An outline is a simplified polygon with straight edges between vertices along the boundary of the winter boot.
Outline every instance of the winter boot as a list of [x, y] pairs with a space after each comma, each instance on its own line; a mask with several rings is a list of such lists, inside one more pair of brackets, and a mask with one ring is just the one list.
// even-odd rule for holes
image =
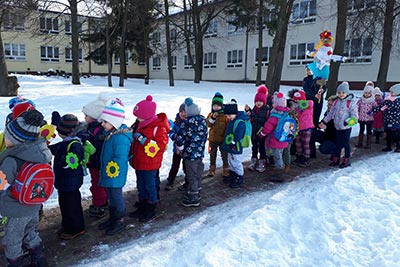
[[129, 213], [129, 217], [134, 218], [139, 218], [145, 213], [145, 209], [147, 202], [147, 200], [140, 200], [136, 206], [138, 208], [134, 211]]
[[98, 206], [90, 205], [89, 208], [88, 212], [90, 217], [101, 218], [103, 218], [105, 215], [106, 217], [105, 208], [104, 206]]
[[256, 171], [260, 173], [263, 173], [266, 169], [266, 159], [260, 159], [257, 163]]
[[250, 171], [254, 171], [256, 167], [257, 162], [257, 158], [251, 158], [251, 161], [248, 167], [248, 168]]
[[23, 261], [24, 259], [22, 255], [21, 257], [19, 257], [15, 259], [8, 259], [7, 257], [8, 265], [6, 266], [11, 267], [23, 267]]
[[145, 206], [144, 213], [139, 216], [139, 221], [142, 222], [147, 222], [151, 220], [156, 217], [156, 211], [155, 213], [156, 205], [157, 204], [154, 204], [147, 202]]
[[266, 157], [268, 158], [268, 165], [270, 166], [274, 166], [274, 158], [275, 157], [271, 156]]
[[47, 267], [49, 266], [44, 254], [43, 247], [40, 245], [38, 245], [38, 246], [32, 249], [30, 249], [31, 261], [31, 267]]
[[173, 188], [174, 182], [171, 180], [173, 179], [167, 178], [167, 182], [165, 187], [164, 190], [167, 191], [171, 191]]
[[231, 188], [238, 188], [242, 186], [244, 180], [243, 176], [237, 175], [237, 176], [233, 178], [229, 186]]
[[342, 162], [339, 166], [339, 168], [345, 168], [350, 166], [351, 165], [350, 162], [349, 158], [344, 158], [343, 157]]
[[310, 166], [310, 162], [309, 158], [308, 158], [304, 156], [303, 155], [303, 159], [301, 163], [297, 165], [300, 167], [305, 168]]
[[234, 178], [235, 177], [237, 176], [235, 172], [231, 170], [229, 171], [229, 175], [223, 178], [223, 183], [228, 184], [232, 183], [231, 182]]
[[381, 132], [377, 131], [374, 132], [375, 139], [375, 143], [378, 144], [379, 144], [380, 140], [380, 138]]
[[291, 165], [289, 164], [285, 164], [284, 171], [286, 173], [288, 173], [290, 171], [291, 167]]
[[372, 135], [371, 134], [367, 134], [367, 139], [366, 144], [364, 148], [366, 149], [370, 149], [371, 147], [371, 143]]
[[330, 164], [328, 165], [331, 166], [338, 166], [340, 163], [340, 158], [335, 156], [333, 156]]
[[110, 236], [114, 235], [118, 233], [119, 233], [125, 229], [126, 225], [124, 221], [124, 212], [120, 212], [116, 211], [115, 214], [115, 219], [112, 225], [107, 229], [106, 234]]
[[210, 167], [209, 171], [207, 175], [208, 177], [212, 177], [215, 176], [216, 166], [217, 165], [210, 165]]
[[105, 230], [112, 226], [116, 219], [116, 214], [115, 216], [116, 211], [115, 207], [113, 207], [109, 206], [109, 219], [106, 221], [100, 224], [99, 223], [98, 229], [101, 230]]
[[364, 147], [363, 146], [364, 133], [359, 133], [358, 139], [358, 143], [354, 146], [358, 148]]
[[305, 158], [303, 155], [296, 155], [296, 159], [291, 163], [301, 167], [304, 162]]
[[188, 194], [188, 197], [184, 199], [181, 203], [183, 206], [188, 207], [196, 207], [200, 206], [200, 200], [198, 194]]
[[229, 170], [230, 170], [229, 166], [223, 166], [223, 169], [222, 176], [225, 177], [229, 176]]

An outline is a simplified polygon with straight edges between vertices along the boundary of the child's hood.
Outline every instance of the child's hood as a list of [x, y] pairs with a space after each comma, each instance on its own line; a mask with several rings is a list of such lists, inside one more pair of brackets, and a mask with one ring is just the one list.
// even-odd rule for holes
[[46, 143], [44, 137], [34, 142], [27, 142], [6, 150], [7, 155], [18, 158], [24, 161], [36, 163], [49, 163], [52, 159], [52, 155]]
[[236, 119], [247, 120], [251, 119], [250, 118], [250, 117], [247, 113], [243, 111], [239, 111], [237, 116]]

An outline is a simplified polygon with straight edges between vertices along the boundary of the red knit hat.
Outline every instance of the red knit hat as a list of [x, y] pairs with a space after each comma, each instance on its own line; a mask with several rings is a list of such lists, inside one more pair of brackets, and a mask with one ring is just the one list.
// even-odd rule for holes
[[151, 118], [155, 116], [156, 114], [156, 103], [152, 101], [153, 99], [151, 95], [148, 95], [145, 100], [143, 100], [137, 103], [133, 110], [133, 115], [137, 117], [138, 118], [146, 120]]
[[15, 105], [13, 109], [13, 119], [14, 119], [18, 118], [21, 114], [28, 110], [33, 110], [35, 109], [35, 105], [30, 101], [26, 100], [27, 101], [20, 102]]
[[257, 88], [257, 92], [254, 99], [254, 103], [260, 101], [261, 103], [262, 101], [265, 106], [266, 102], [268, 94], [268, 89], [265, 85], [261, 85]]
[[302, 100], [306, 100], [306, 95], [304, 91], [303, 90], [299, 90], [293, 94], [293, 100], [297, 101]]

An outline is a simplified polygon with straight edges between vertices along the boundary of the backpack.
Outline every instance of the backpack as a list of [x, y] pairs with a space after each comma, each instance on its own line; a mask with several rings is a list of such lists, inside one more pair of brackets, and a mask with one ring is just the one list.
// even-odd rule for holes
[[45, 163], [35, 163], [25, 162], [22, 166], [15, 180], [11, 186], [11, 196], [16, 199], [22, 204], [27, 205], [32, 205], [41, 204], [45, 202], [51, 195], [53, 191], [54, 181], [54, 173], [50, 165]]
[[236, 128], [240, 121], [245, 123], [245, 133], [243, 138], [241, 141], [242, 147], [244, 148], [246, 148], [250, 147], [251, 143], [252, 127], [252, 125], [249, 119], [246, 120], [238, 119], [234, 122], [233, 132], [235, 132]]
[[270, 117], [274, 117], [278, 118], [278, 123], [274, 131], [274, 137], [280, 142], [292, 142], [296, 136], [298, 132], [298, 128], [297, 121], [293, 118], [286, 112], [282, 114], [272, 113]]

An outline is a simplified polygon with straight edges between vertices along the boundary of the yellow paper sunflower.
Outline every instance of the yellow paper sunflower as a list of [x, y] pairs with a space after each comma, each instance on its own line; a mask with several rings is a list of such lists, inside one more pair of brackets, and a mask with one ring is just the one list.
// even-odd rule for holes
[[47, 141], [51, 139], [54, 136], [55, 130], [53, 125], [45, 124], [47, 125], [42, 126], [40, 129], [40, 136], [44, 137]]
[[113, 178], [117, 177], [119, 174], [119, 166], [116, 162], [112, 161], [110, 161], [106, 166], [106, 173], [108, 177]]
[[155, 157], [157, 153], [160, 149], [156, 142], [150, 142], [144, 147], [146, 155], [152, 158], [154, 158]]

